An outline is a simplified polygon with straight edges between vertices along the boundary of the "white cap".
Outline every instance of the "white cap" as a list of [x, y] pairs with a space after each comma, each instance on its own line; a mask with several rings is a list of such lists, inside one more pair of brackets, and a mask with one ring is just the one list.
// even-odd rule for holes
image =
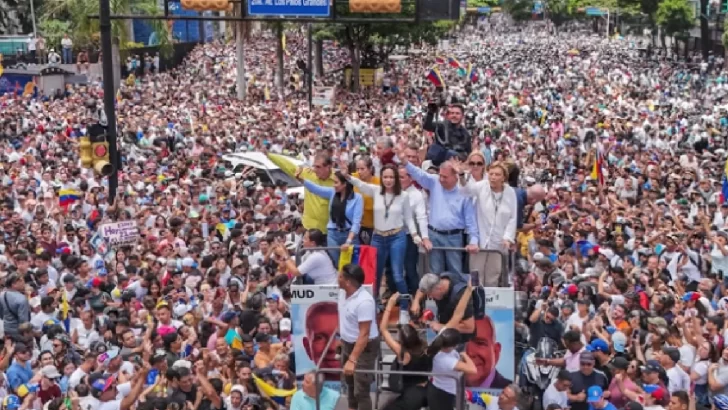
[[182, 261], [182, 266], [185, 267], [192, 267], [194, 264], [194, 260], [190, 257], [185, 257]]
[[290, 319], [288, 318], [284, 318], [279, 321], [279, 322], [278, 326], [280, 331], [289, 331], [289, 333], [292, 329], [292, 324]]

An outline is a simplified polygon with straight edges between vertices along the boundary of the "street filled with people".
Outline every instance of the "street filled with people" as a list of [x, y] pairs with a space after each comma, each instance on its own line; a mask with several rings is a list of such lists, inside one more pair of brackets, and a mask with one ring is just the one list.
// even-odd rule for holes
[[[246, 99], [237, 99], [236, 42], [219, 40], [196, 47], [180, 66], [163, 72], [152, 65], [123, 79], [115, 99], [121, 164], [118, 190], [110, 193], [108, 179], [81, 165], [79, 140], [102, 122], [102, 85], [99, 77], [54, 96], [23, 93], [0, 95], [0, 334], [0, 400], [3, 409], [86, 410], [279, 410], [372, 410], [449, 410], [469, 405], [495, 410], [663, 410], [728, 409], [728, 99], [728, 73], [720, 56], [684, 62], [667, 50], [653, 50], [650, 37], [596, 35], [585, 29], [550, 31], [541, 22], [517, 25], [497, 14], [474, 25], [459, 27], [438, 45], [417, 44], [384, 65], [382, 81], [353, 93], [343, 85], [342, 69], [350, 64], [348, 48], [331, 40], [323, 43], [324, 72], [313, 85], [337, 88], [328, 104], [309, 106], [300, 64], [307, 54], [304, 30], [288, 30], [282, 84], [276, 83], [276, 36], [265, 31], [245, 46]], [[484, 288], [512, 289], [519, 294], [513, 326], [514, 357], [503, 354], [495, 336], [507, 330], [488, 319]], [[295, 312], [296, 291], [307, 286], [338, 290], [330, 304], [313, 304], [303, 316]], [[388, 377], [387, 400], [371, 399], [384, 349], [397, 356], [390, 369], [413, 373]], [[134, 226], [132, 240], [113, 242], [104, 226]], [[236, 160], [238, 153], [263, 158], [272, 168]], [[310, 358], [314, 367], [304, 371], [296, 353]], [[512, 374], [504, 374], [500, 362], [511, 362]]]

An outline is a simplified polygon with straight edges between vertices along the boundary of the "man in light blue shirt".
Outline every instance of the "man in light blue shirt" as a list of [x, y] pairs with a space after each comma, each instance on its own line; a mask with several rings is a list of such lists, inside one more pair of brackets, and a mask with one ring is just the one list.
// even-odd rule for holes
[[[439, 175], [430, 174], [409, 163], [404, 155], [398, 156], [399, 160], [406, 164], [406, 170], [415, 181], [429, 192], [429, 214], [428, 237], [423, 239], [423, 245], [430, 254], [430, 268], [432, 273], [439, 274], [445, 271], [463, 273], [463, 255], [461, 251], [431, 251], [433, 247], [464, 248], [472, 254], [478, 251], [479, 233], [475, 213], [474, 203], [470, 198], [461, 194], [458, 185], [458, 176], [450, 161], [446, 161], [440, 166]], [[466, 246], [463, 232], [468, 234], [468, 242]]]
[[315, 372], [308, 372], [304, 377], [302, 384], [302, 389], [297, 391], [291, 399], [290, 410], [316, 410], [316, 398], [318, 395], [319, 405], [319, 410], [334, 410], [339, 398], [339, 393], [333, 390], [323, 386], [324, 382], [323, 375], [319, 375], [319, 383], [318, 387], [319, 391], [317, 395], [315, 379]]

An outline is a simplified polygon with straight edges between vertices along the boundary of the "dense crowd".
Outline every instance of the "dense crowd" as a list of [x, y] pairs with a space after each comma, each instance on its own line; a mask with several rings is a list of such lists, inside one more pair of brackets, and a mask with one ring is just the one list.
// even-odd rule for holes
[[[339, 285], [338, 329], [311, 339], [312, 358], [341, 365], [348, 409], [371, 410], [370, 377], [383, 342], [396, 354], [400, 369], [436, 373], [389, 379], [396, 396], [387, 409], [453, 409], [458, 395], [457, 376], [464, 375], [467, 386], [499, 389], [500, 395], [479, 402], [490, 410], [563, 409], [691, 410], [700, 407], [728, 410], [728, 348], [725, 344], [728, 275], [728, 207], [723, 188], [726, 173], [727, 75], [720, 58], [688, 64], [650, 50], [647, 38], [598, 38], [587, 33], [543, 35], [542, 26], [511, 27], [504, 18], [492, 17], [484, 24], [455, 31], [447, 49], [426, 48], [388, 66], [382, 84], [353, 93], [340, 86], [331, 105], [308, 108], [298, 61], [306, 53], [302, 33], [288, 32], [284, 85], [276, 84], [274, 39], [268, 33], [246, 48], [247, 100], [236, 100], [235, 46], [218, 42], [198, 46], [180, 67], [160, 74], [151, 69], [123, 83], [116, 99], [123, 167], [115, 200], [110, 205], [107, 180], [80, 166], [78, 139], [99, 121], [100, 81], [68, 88], [62, 97], [6, 95], [0, 97], [0, 289], [0, 310], [4, 345], [0, 362], [0, 396], [5, 409], [89, 410], [144, 409], [314, 409], [333, 410], [340, 397], [311, 373], [297, 376], [292, 341], [291, 284]], [[548, 369], [547, 388], [535, 389], [522, 374], [514, 384], [495, 370], [501, 352], [493, 339], [493, 324], [483, 317], [482, 287], [513, 287], [530, 301], [515, 325], [517, 338], [533, 348], [534, 359], [523, 363]], [[305, 196], [293, 194], [287, 183], [270, 184], [252, 167], [235, 167], [222, 156], [232, 152], [260, 152], [305, 187]], [[116, 221], [135, 221], [139, 231], [138, 242], [110, 249], [99, 235], [99, 226]], [[332, 41], [324, 44], [325, 73], [347, 64], [347, 51]], [[372, 270], [340, 262], [364, 244], [376, 251]], [[335, 85], [339, 76], [317, 76], [316, 85]], [[438, 335], [429, 344], [419, 336], [424, 326]], [[422, 308], [426, 299], [435, 300], [436, 315]], [[476, 339], [486, 347], [472, 350], [463, 344]]]

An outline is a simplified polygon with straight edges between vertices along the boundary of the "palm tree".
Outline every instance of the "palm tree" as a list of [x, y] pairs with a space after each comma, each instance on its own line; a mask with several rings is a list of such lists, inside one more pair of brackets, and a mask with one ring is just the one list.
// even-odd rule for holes
[[[61, 19], [69, 22], [73, 40], [76, 47], [85, 48], [95, 47], [98, 43], [99, 37], [99, 20], [88, 18], [89, 15], [99, 15], [99, 0], [46, 0], [43, 6], [41, 19]], [[120, 45], [126, 45], [131, 37], [131, 21], [117, 20], [112, 20], [112, 58], [114, 66], [114, 79], [115, 89], [119, 86], [121, 65], [119, 53]], [[126, 14], [159, 15], [159, 6], [157, 0], [110, 0], [111, 14]], [[167, 24], [164, 20], [148, 20], [149, 24], [159, 40], [160, 51], [164, 54], [169, 53], [172, 49], [172, 45]]]

